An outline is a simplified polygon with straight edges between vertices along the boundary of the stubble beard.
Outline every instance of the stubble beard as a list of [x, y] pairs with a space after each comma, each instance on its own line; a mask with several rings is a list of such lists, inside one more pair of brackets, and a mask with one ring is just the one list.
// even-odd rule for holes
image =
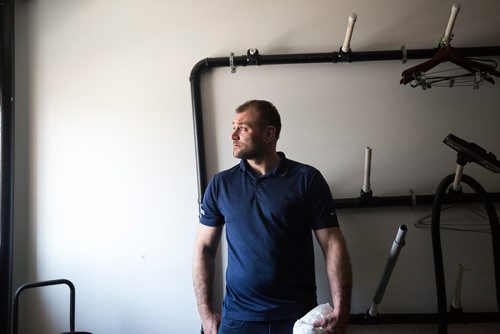
[[252, 143], [254, 144], [250, 147], [246, 146], [247, 147], [243, 147], [233, 148], [233, 156], [238, 159], [246, 160], [250, 160], [257, 159], [262, 156], [264, 155], [264, 145], [260, 143]]

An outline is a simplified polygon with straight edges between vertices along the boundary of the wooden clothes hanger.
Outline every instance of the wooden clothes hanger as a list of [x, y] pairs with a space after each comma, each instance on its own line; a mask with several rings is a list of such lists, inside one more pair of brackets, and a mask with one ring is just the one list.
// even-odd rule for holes
[[400, 81], [401, 84], [407, 84], [424, 73], [440, 64], [447, 61], [451, 62], [472, 73], [480, 72], [484, 77], [484, 79], [493, 84], [495, 83], [493, 79], [489, 75], [500, 77], [500, 73], [492, 66], [464, 57], [459, 50], [448, 45], [438, 49], [434, 57], [420, 64], [401, 72], [403, 77]]
[[500, 77], [500, 73], [495, 68], [495, 67], [478, 61], [467, 58], [457, 49], [451, 47], [450, 43], [452, 34], [451, 32], [453, 28], [456, 17], [460, 8], [460, 4], [453, 4], [451, 14], [446, 30], [436, 54], [429, 60], [406, 70], [402, 72], [402, 79], [400, 80], [400, 84], [406, 84], [412, 81], [416, 78], [421, 77], [424, 73], [442, 63], [448, 61], [453, 63], [464, 69], [474, 75], [479, 72], [482, 78], [493, 84], [496, 82], [489, 75]]

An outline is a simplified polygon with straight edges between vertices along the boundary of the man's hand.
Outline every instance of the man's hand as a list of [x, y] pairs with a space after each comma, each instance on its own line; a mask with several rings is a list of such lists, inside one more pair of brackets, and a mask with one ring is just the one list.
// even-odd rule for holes
[[328, 334], [343, 334], [347, 333], [348, 319], [343, 319], [343, 317], [339, 317], [337, 313], [334, 310], [333, 312], [326, 314], [323, 319], [314, 322], [312, 326], [316, 328], [320, 327], [326, 330]]
[[221, 319], [220, 315], [214, 311], [212, 298], [213, 292], [214, 275], [215, 267], [215, 258], [222, 231], [222, 227], [211, 227], [200, 224], [198, 228], [198, 232], [194, 248], [193, 265], [193, 282], [198, 309], [202, 324], [204, 334], [217, 334]]
[[216, 313], [211, 313], [209, 316], [204, 319], [202, 319], [203, 333], [206, 334], [217, 334], [219, 326], [220, 326], [221, 318], [220, 314]]
[[347, 331], [347, 327], [349, 320], [352, 283], [352, 271], [346, 245], [345, 240], [339, 228], [332, 228], [320, 229], [315, 231], [316, 236], [320, 244], [324, 254], [327, 274], [331, 292], [334, 311], [328, 314], [323, 321], [317, 324], [327, 329], [327, 333], [332, 334], [345, 334]]

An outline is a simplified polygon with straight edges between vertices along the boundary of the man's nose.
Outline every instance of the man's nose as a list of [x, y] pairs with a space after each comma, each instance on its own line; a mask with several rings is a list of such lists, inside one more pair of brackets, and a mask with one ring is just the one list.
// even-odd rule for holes
[[232, 140], [236, 140], [239, 139], [238, 129], [234, 129], [231, 133], [231, 138]]

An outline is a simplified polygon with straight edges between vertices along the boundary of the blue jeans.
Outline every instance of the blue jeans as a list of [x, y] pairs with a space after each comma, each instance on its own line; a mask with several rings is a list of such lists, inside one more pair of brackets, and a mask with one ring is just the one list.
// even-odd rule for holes
[[246, 321], [223, 319], [222, 320], [218, 333], [221, 334], [293, 334], [293, 326], [297, 319], [293, 318], [294, 319], [289, 319], [273, 321]]

